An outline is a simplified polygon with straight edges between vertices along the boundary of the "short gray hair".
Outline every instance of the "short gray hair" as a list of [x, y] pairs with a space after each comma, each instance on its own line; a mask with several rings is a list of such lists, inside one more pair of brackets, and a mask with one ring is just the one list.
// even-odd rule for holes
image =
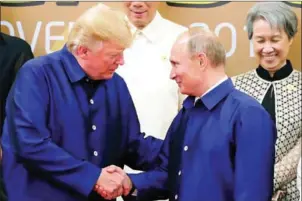
[[210, 61], [213, 66], [225, 65], [226, 61], [226, 56], [225, 49], [218, 39], [218, 37], [211, 31], [210, 30], [199, 27], [190, 27], [187, 32], [189, 37], [188, 41], [187, 41], [189, 53], [193, 56], [201, 52], [204, 52]]
[[272, 28], [276, 28], [280, 30], [284, 30], [287, 35], [289, 39], [293, 38], [297, 32], [297, 28], [298, 20], [296, 14], [291, 9], [289, 6], [282, 2], [260, 2], [262, 3], [257, 3], [249, 10], [246, 21], [247, 30], [248, 34], [248, 38], [251, 39], [253, 35], [253, 24], [256, 20], [261, 19], [262, 19], [268, 22]]

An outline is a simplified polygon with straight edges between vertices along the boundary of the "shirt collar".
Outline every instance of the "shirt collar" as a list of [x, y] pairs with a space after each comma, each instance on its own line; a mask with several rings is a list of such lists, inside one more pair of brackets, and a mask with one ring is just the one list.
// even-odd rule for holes
[[230, 78], [226, 78], [228, 79], [223, 79], [221, 83], [216, 86], [212, 89], [206, 94], [201, 97], [201, 100], [203, 103], [207, 108], [209, 110], [213, 109], [216, 105], [232, 91], [235, 89], [233, 84]]
[[275, 81], [283, 79], [287, 77], [292, 73], [293, 69], [293, 68], [290, 61], [288, 60], [287, 59], [285, 66], [284, 66], [274, 73], [273, 77], [272, 78], [267, 70], [265, 70], [260, 64], [256, 70], [257, 74], [263, 79], [267, 80], [268, 81]]
[[196, 97], [195, 100], [194, 105], [197, 101], [198, 100], [200, 99], [208, 93], [219, 85], [223, 82], [227, 80], [228, 78], [226, 75], [224, 78], [220, 80], [213, 86], [209, 89], [200, 97]]
[[151, 42], [154, 43], [156, 43], [157, 39], [159, 39], [161, 36], [161, 31], [160, 33], [161, 27], [161, 23], [163, 19], [159, 12], [157, 11], [154, 18], [144, 29], [140, 30], [135, 27], [129, 20], [130, 19], [126, 18], [130, 25], [130, 28], [133, 35], [134, 35], [140, 32]]
[[74, 55], [67, 49], [66, 44], [62, 49], [60, 53], [61, 53], [61, 57], [64, 63], [64, 67], [71, 82], [76, 82], [82, 80], [85, 76], [86, 78], [86, 73], [84, 72], [82, 68], [79, 64]]
[[[212, 87], [200, 98], [201, 100], [207, 109], [210, 110], [213, 108], [226, 96], [234, 89], [234, 86], [230, 78], [225, 77], [219, 81]], [[183, 105], [185, 109], [188, 109], [194, 107], [196, 101], [196, 97], [192, 96], [189, 96], [184, 100]]]
[[195, 97], [193, 96], [188, 96], [183, 102], [183, 106], [185, 109], [189, 109], [193, 107], [194, 107], [195, 101]]
[[204, 93], [201, 97], [201, 98], [207, 94], [222, 83], [228, 79], [228, 77], [226, 76], [220, 80], [213, 86]]

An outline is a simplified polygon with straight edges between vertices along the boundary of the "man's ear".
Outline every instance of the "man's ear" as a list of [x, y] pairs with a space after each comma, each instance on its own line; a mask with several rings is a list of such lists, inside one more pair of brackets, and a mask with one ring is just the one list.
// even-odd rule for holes
[[198, 54], [198, 58], [200, 66], [200, 68], [204, 70], [208, 65], [208, 60], [206, 54], [202, 52], [203, 53], [200, 53]]
[[88, 59], [88, 55], [89, 49], [87, 47], [83, 46], [79, 46], [76, 50], [76, 53], [77, 57], [78, 57], [84, 60]]

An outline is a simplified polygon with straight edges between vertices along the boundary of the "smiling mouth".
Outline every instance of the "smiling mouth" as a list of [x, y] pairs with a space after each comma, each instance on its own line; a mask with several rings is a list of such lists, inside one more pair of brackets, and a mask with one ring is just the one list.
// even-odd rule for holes
[[271, 55], [269, 56], [261, 56], [266, 60], [272, 60], [278, 55]]
[[140, 15], [146, 12], [147, 11], [140, 11], [142, 12], [135, 11], [131, 11], [135, 14]]

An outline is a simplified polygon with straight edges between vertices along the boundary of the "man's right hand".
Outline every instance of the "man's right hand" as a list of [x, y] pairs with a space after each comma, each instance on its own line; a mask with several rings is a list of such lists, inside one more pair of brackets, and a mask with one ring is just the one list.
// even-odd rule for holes
[[95, 186], [94, 190], [99, 194], [106, 199], [110, 200], [120, 196], [122, 195], [127, 196], [131, 190], [132, 188], [132, 183], [130, 179], [124, 171], [119, 167], [112, 165], [105, 168], [103, 168], [96, 185]]

